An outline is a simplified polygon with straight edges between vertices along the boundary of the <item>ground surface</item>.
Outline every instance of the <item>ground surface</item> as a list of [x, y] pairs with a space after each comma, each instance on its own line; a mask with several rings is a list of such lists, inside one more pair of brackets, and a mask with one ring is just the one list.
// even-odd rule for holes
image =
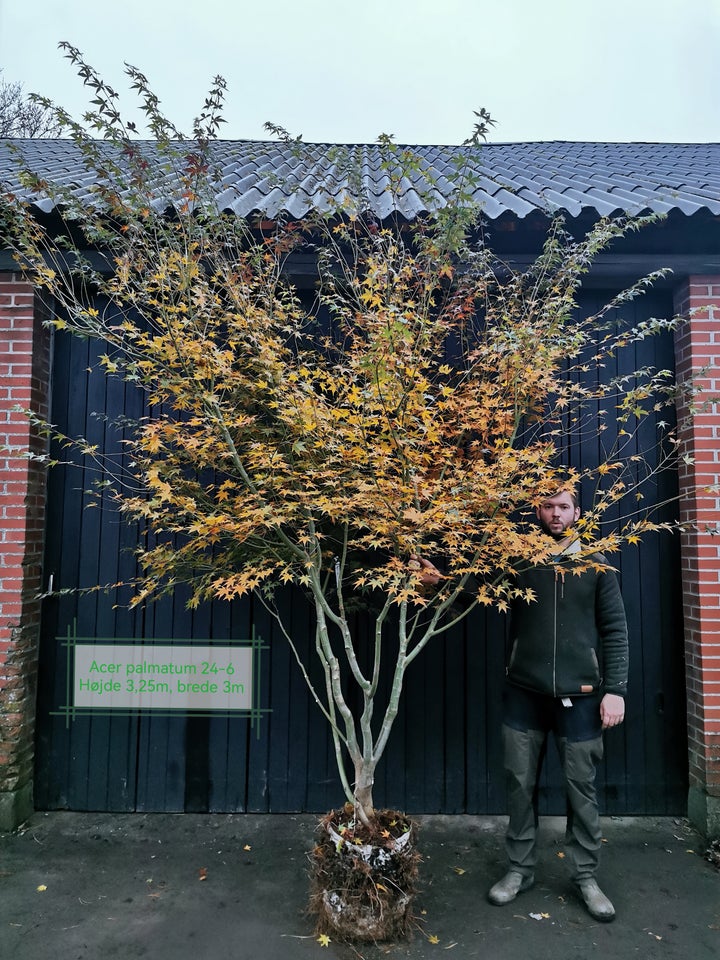
[[290, 960], [294, 958], [436, 958], [449, 955], [457, 960], [568, 960], [648, 958], [667, 960], [716, 960], [720, 955], [720, 870], [704, 859], [705, 845], [682, 820], [658, 818], [607, 819], [600, 881], [619, 912], [614, 924], [598, 924], [587, 915], [570, 887], [562, 847], [562, 821], [553, 819], [542, 821], [542, 859], [536, 886], [505, 908], [492, 907], [485, 900], [486, 889], [504, 870], [502, 818], [456, 817], [421, 817], [422, 887], [416, 906], [417, 932], [410, 943], [352, 948], [332, 942], [326, 947], [317, 942], [304, 909], [307, 892], [307, 851], [312, 847], [315, 818], [308, 816], [204, 815], [37, 813], [18, 833], [0, 835], [0, 958], [18, 960], [126, 960], [148, 956], [156, 960]]

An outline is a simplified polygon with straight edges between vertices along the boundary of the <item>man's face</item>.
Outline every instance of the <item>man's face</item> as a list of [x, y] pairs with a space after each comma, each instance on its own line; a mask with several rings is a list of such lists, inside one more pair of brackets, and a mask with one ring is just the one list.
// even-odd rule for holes
[[568, 530], [580, 515], [580, 509], [574, 505], [572, 497], [567, 492], [561, 492], [546, 499], [537, 509], [537, 516], [541, 526], [545, 532], [557, 539], [561, 539], [565, 537]]

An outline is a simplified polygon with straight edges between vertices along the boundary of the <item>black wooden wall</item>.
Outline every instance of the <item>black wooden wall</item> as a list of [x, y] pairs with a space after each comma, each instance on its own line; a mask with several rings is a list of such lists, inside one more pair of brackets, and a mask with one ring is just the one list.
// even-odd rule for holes
[[[139, 610], [127, 610], [126, 598], [114, 591], [53, 597], [44, 604], [38, 685], [36, 803], [39, 809], [130, 811], [322, 811], [342, 801], [324, 718], [309, 698], [295, 660], [264, 610], [252, 602], [210, 605], [191, 614], [180, 595]], [[410, 667], [403, 703], [376, 786], [376, 802], [416, 813], [504, 813], [504, 791], [499, 738], [499, 716], [505, 655], [505, 622], [502, 615], [477, 613], [458, 629], [438, 640]], [[608, 814], [677, 814], [686, 810], [686, 737], [678, 545], [670, 535], [653, 536], [640, 547], [624, 549], [619, 564], [631, 635], [631, 678], [627, 723], [606, 737], [606, 756], [598, 783], [602, 806]], [[253, 628], [270, 649], [262, 656], [261, 706], [269, 710], [256, 731], [245, 717], [80, 716], [69, 721], [55, 711], [67, 701], [67, 650], [60, 639], [75, 622], [78, 637], [210, 639], [219, 643], [249, 637]], [[133, 573], [137, 532], [106, 505], [91, 506], [88, 475], [78, 466], [54, 468], [49, 483], [46, 572], [56, 590], [113, 583]], [[58, 334], [55, 341], [51, 416], [62, 431], [99, 443], [110, 456], [119, 452], [122, 436], [111, 422], [119, 413], [140, 414], [138, 395], [95, 369], [97, 351], [94, 344]], [[672, 337], [639, 342], [627, 368], [648, 364], [673, 368]], [[540, 795], [542, 813], [564, 812], [557, 757], [549, 751]], [[306, 650], [313, 644], [311, 615], [300, 598], [289, 594], [295, 640]], [[645, 315], [668, 315], [670, 300], [657, 294], [628, 309]], [[576, 464], [596, 462], [601, 453], [597, 441], [588, 441], [581, 449], [569, 448], [567, 457]], [[659, 500], [674, 491], [671, 478], [656, 491]], [[639, 442], [653, 447], [652, 428]]]

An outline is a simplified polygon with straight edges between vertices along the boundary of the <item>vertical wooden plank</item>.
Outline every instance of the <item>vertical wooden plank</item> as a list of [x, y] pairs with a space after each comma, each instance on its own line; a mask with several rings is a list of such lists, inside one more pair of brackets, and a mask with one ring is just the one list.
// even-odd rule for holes
[[[210, 779], [209, 808], [210, 812], [243, 812], [247, 809], [248, 741], [250, 734], [250, 720], [246, 718], [230, 717], [212, 717], [210, 725], [209, 775]], [[233, 603], [215, 603], [212, 608], [212, 622], [210, 631], [213, 641], [220, 643], [228, 643], [234, 640], [249, 640], [252, 635], [252, 601], [247, 597]]]
[[[101, 713], [102, 706], [98, 703], [98, 710], [89, 719], [88, 764], [86, 807], [90, 809], [128, 809], [131, 798], [134, 804], [135, 755], [132, 746], [136, 739], [136, 717], [114, 717]], [[121, 436], [117, 419], [128, 413], [129, 401], [124, 384], [116, 378], [108, 378], [98, 367], [99, 344], [90, 342], [88, 352], [88, 395], [86, 421], [82, 432], [89, 442], [96, 445], [114, 466], [103, 475], [91, 469], [82, 477], [84, 490], [89, 491], [94, 480], [110, 479], [121, 458]], [[85, 491], [83, 495], [81, 534], [79, 542], [81, 583], [85, 586], [114, 584], [119, 581], [121, 564], [120, 550], [122, 521], [107, 491], [97, 497]], [[95, 639], [124, 637], [121, 625], [130, 627], [133, 617], [128, 611], [119, 621], [117, 609], [118, 590], [91, 593], [87, 598], [88, 605], [85, 636]]]
[[[83, 461], [76, 452], [61, 448], [61, 458], [69, 458], [74, 466], [61, 468], [67, 476], [63, 509], [59, 583], [55, 584], [56, 588], [74, 588], [82, 584], [86, 572], [83, 567], [82, 543], [87, 530], [83, 492], [85, 480], [81, 466]], [[70, 375], [66, 384], [67, 400], [63, 403], [69, 435], [83, 435], [86, 429], [90, 407], [89, 398], [91, 392], [86, 372], [78, 376], [78, 369], [86, 370], [92, 364], [92, 354], [89, 341], [81, 341], [68, 337]], [[86, 809], [91, 719], [83, 716], [72, 721], [65, 731], [67, 753], [65, 759], [67, 782], [67, 803], [70, 809]], [[78, 636], [92, 636], [95, 624], [94, 605], [88, 596], [76, 597], [73, 612]], [[60, 625], [62, 636], [75, 624], [71, 621]], [[63, 676], [67, 677], [68, 666], [66, 658], [61, 665]], [[67, 699], [66, 690], [62, 690], [62, 703]]]
[[[211, 778], [211, 747], [212, 717], [189, 714], [186, 718], [184, 734], [184, 756], [185, 760], [184, 781], [184, 811], [189, 812], [206, 813], [210, 808], [212, 787]], [[174, 617], [174, 634], [167, 639], [186, 641], [212, 642], [211, 622], [214, 611], [212, 603], [201, 604], [196, 610], [189, 611], [186, 606], [186, 596], [176, 597]], [[178, 600], [182, 605], [178, 607]]]
[[[272, 652], [272, 669], [271, 686], [272, 694], [271, 737], [267, 763], [268, 811], [273, 812], [297, 810], [303, 804], [298, 791], [304, 792], [304, 784], [299, 789], [298, 784], [289, 782], [291, 766], [302, 762], [307, 740], [307, 720], [297, 690], [296, 677], [287, 646], [279, 630], [276, 630]], [[304, 646], [303, 637], [299, 636], [291, 615], [292, 600], [287, 590], [281, 590], [277, 597], [277, 602], [293, 636], [302, 651]]]
[[466, 772], [467, 754], [467, 732], [466, 719], [468, 711], [466, 678], [467, 670], [467, 641], [463, 627], [456, 627], [434, 641], [443, 650], [445, 657], [445, 685], [444, 694], [445, 712], [444, 794], [442, 800], [442, 810], [447, 813], [463, 813], [467, 806], [467, 776]]
[[[185, 794], [185, 746], [186, 716], [158, 716], [151, 712], [140, 717], [138, 745], [137, 794], [137, 810], [145, 812], [180, 812], [184, 810]], [[175, 622], [174, 615], [178, 607], [178, 596], [166, 597], [148, 605], [144, 612], [143, 637], [148, 641], [172, 638], [175, 632]]]
[[[409, 771], [413, 787], [412, 794], [418, 801], [409, 803], [409, 811], [414, 812], [426, 811], [433, 813], [444, 810], [446, 801], [446, 783], [448, 759], [448, 723], [450, 710], [456, 707], [446, 699], [448, 661], [447, 644], [452, 642], [448, 634], [441, 640], [435, 638], [412, 665], [423, 680], [415, 687], [423, 690], [416, 722], [416, 732], [423, 746], [416, 763]], [[464, 707], [461, 697], [460, 710]]]
[[[493, 686], [488, 680], [488, 659], [492, 638], [488, 636], [484, 614], [480, 611], [472, 611], [463, 623], [463, 631], [466, 648], [466, 671], [464, 680], [466, 704], [465, 720], [466, 732], [466, 757], [464, 766], [466, 783], [466, 812], [476, 814], [487, 809], [488, 797], [488, 756], [492, 733], [499, 737], [499, 720], [497, 731], [490, 731], [487, 716], [488, 699]], [[499, 666], [494, 679], [496, 688], [501, 687], [504, 675]]]
[[481, 812], [490, 813], [505, 813], [505, 795], [506, 797], [504, 766], [501, 741], [502, 699], [508, 643], [509, 624], [507, 615], [494, 611], [486, 611], [481, 615], [484, 623], [486, 656], [485, 661], [484, 719], [486, 733], [484, 767], [485, 785], [485, 802]]
[[[67, 743], [69, 735], [64, 719], [50, 716], [50, 711], [60, 704], [65, 703], [65, 673], [60, 646], [54, 639], [60, 631], [60, 621], [70, 619], [74, 604], [70, 597], [58, 598], [52, 597], [43, 601], [38, 671], [36, 755], [35, 768], [35, 803], [41, 809], [61, 809], [67, 806]], [[51, 582], [56, 586], [60, 585], [65, 574], [60, 568], [68, 470], [56, 469], [49, 472], [47, 498], [44, 577], [46, 586]], [[65, 423], [67, 418], [67, 404], [62, 404], [61, 398], [67, 398], [70, 375], [70, 337], [58, 334], [55, 338], [54, 386], [50, 419], [56, 423]], [[57, 444], [52, 444], [51, 452], [56, 453]]]
[[272, 618], [259, 602], [255, 601], [253, 605], [252, 622], [256, 634], [270, 649], [262, 656], [260, 675], [261, 686], [271, 711], [263, 721], [260, 728], [260, 736], [250, 735], [247, 742], [248, 752], [247, 779], [247, 812], [260, 813], [269, 812], [269, 762], [277, 698], [282, 706], [285, 692], [274, 683], [276, 673], [274, 662], [283, 641]]

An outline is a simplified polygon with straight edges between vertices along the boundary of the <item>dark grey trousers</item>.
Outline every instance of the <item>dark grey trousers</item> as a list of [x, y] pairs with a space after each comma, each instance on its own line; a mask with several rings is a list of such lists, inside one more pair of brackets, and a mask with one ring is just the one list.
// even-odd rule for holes
[[[506, 848], [511, 867], [526, 876], [533, 876], [536, 861], [536, 836], [538, 824], [537, 794], [536, 789], [547, 733], [542, 730], [519, 730], [504, 724], [502, 730], [505, 761], [509, 823], [506, 838]], [[593, 877], [597, 870], [601, 845], [601, 835], [595, 785], [596, 768], [603, 755], [602, 737], [586, 740], [574, 741], [555, 735], [565, 780], [568, 805], [567, 845], [574, 879], [578, 881]]]

